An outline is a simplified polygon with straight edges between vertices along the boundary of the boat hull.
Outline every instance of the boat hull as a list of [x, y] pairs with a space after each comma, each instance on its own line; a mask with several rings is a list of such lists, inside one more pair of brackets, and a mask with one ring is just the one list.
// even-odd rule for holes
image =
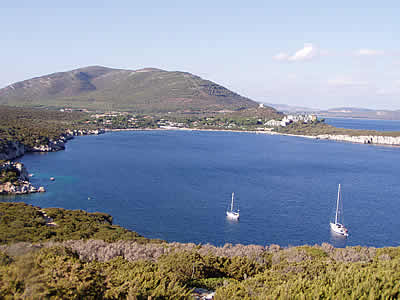
[[226, 211], [228, 212], [226, 212], [227, 218], [234, 220], [238, 220], [239, 218], [239, 213], [235, 212]]
[[333, 232], [338, 235], [346, 237], [348, 236], [348, 231], [342, 224], [336, 223], [330, 223], [330, 227]]

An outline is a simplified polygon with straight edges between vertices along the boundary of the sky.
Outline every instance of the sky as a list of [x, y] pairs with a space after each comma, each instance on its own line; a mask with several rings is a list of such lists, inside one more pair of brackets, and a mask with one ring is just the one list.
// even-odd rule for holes
[[0, 6], [0, 88], [15, 82], [52, 73], [93, 65], [100, 65], [113, 68], [134, 69], [153, 67], [171, 71], [185, 71], [215, 82], [257, 102], [288, 104], [322, 109], [347, 106], [380, 109], [400, 109], [400, 1], [357, 1], [285, 1], [227, 1], [223, 0], [181, 1], [122, 1], [94, 1], [2, 0]]

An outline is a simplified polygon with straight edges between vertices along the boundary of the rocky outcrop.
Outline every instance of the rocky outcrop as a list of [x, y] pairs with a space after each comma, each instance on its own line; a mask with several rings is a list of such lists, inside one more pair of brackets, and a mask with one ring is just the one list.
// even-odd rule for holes
[[12, 171], [16, 172], [17, 175], [19, 180], [26, 181], [30, 180], [29, 179], [29, 175], [27, 170], [23, 164], [19, 162], [12, 162], [8, 161], [0, 165], [0, 173]]
[[65, 149], [65, 141], [62, 139], [60, 139], [56, 141], [48, 141], [50, 142], [46, 145], [42, 145], [36, 146], [31, 148], [29, 152], [51, 152], [63, 150]]
[[73, 130], [69, 129], [66, 131], [67, 135], [71, 136], [75, 136], [92, 135], [96, 135], [105, 133], [105, 130], [103, 129], [87, 129], [89, 130], [83, 129], [75, 129]]
[[[51, 152], [63, 150], [65, 149], [65, 144], [67, 141], [75, 136], [90, 135], [96, 135], [104, 133], [105, 129], [94, 129], [88, 130], [84, 129], [74, 130], [69, 129], [56, 140], [51, 140], [46, 144], [30, 147], [23, 144], [18, 141], [11, 141], [1, 144], [0, 151], [0, 160], [8, 161], [0, 165], [0, 172], [1, 174], [0, 179], [4, 178], [0, 182], [0, 194], [23, 194], [39, 192], [45, 192], [44, 187], [35, 188], [29, 181], [29, 175], [23, 164], [18, 162], [17, 163], [9, 162], [9, 160], [12, 160], [23, 155], [28, 152]], [[7, 176], [6, 172], [13, 174], [10, 178]], [[15, 178], [16, 175], [19, 178]]]
[[0, 194], [24, 194], [33, 193], [37, 192], [44, 191], [43, 186], [38, 189], [32, 185], [29, 181], [29, 175], [27, 170], [23, 164], [19, 162], [4, 162], [0, 167], [0, 172], [1, 176], [6, 176], [7, 172], [12, 172], [17, 175], [16, 179], [11, 181], [0, 183]]
[[34, 193], [38, 191], [29, 181], [18, 181], [14, 183], [8, 182], [7, 182], [3, 184], [0, 184], [0, 194], [14, 194], [18, 195], [19, 194], [23, 194]]

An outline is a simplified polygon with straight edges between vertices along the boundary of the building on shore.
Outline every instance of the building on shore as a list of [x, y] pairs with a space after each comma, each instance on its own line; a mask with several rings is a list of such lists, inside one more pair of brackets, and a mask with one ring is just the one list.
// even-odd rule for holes
[[284, 116], [282, 120], [270, 120], [264, 124], [264, 125], [272, 127], [284, 127], [292, 123], [298, 123], [296, 122], [307, 123], [311, 123], [317, 121], [317, 116], [313, 114], [300, 114], [298, 115], [290, 115]]

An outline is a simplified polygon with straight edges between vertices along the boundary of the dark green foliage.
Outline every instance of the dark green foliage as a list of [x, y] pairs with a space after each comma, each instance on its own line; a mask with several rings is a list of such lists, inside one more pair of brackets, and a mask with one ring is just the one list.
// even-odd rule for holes
[[47, 145], [50, 140], [58, 140], [61, 135], [65, 134], [66, 129], [83, 127], [82, 119], [87, 115], [80, 112], [62, 112], [53, 110], [20, 108], [0, 106], [0, 153], [6, 152], [9, 147], [11, 142], [18, 142], [28, 147], [32, 147], [42, 145]]
[[36, 241], [45, 240], [51, 238], [52, 233], [49, 227], [45, 226], [45, 221], [38, 209], [22, 203], [0, 203], [0, 243], [6, 243], [24, 241]]
[[40, 299], [52, 297], [66, 299], [146, 299], [150, 296], [154, 299], [188, 299], [190, 294], [191, 290], [172, 278], [171, 274], [161, 271], [156, 264], [144, 261], [132, 263], [119, 258], [105, 263], [81, 261], [74, 252], [62, 247], [43, 249], [38, 252], [16, 257], [14, 261], [4, 265], [0, 265], [0, 297], [12, 296], [18, 298]]
[[[166, 255], [162, 257], [158, 260], [158, 267], [165, 272], [172, 274], [176, 280], [188, 285], [192, 285], [204, 279], [212, 278], [220, 284], [220, 280], [217, 281], [217, 278], [223, 279], [228, 278], [239, 280], [243, 280], [260, 272], [265, 269], [266, 265], [255, 262], [255, 260], [238, 256], [230, 258], [224, 256], [206, 255], [201, 255], [194, 250], [190, 251], [183, 251], [185, 250]], [[203, 284], [207, 284], [203, 280]]]
[[317, 298], [322, 299], [371, 299], [393, 299], [398, 298], [400, 291], [400, 286], [399, 282], [400, 276], [399, 261], [395, 261], [388, 263], [366, 264], [355, 263], [351, 264], [341, 263], [333, 263], [311, 262], [310, 261], [297, 264], [292, 264], [285, 268], [278, 268], [275, 270], [268, 270], [242, 282], [234, 282], [217, 290], [217, 294], [216, 299], [271, 299], [284, 298], [288, 299], [297, 298], [313, 299]]
[[0, 296], [4, 297], [8, 295], [17, 298], [39, 299], [52, 297], [74, 299], [98, 299], [105, 289], [103, 285], [104, 275], [96, 269], [94, 264], [90, 264], [80, 261], [75, 254], [65, 248], [57, 247], [50, 249], [43, 249], [37, 253], [30, 253], [16, 258], [14, 262], [4, 267], [0, 267], [2, 276], [0, 283], [1, 287], [0, 292]]
[[[134, 232], [112, 224], [112, 218], [110, 215], [101, 213], [90, 213], [80, 210], [67, 210], [59, 208], [49, 208], [45, 209], [46, 214], [53, 219], [57, 226], [47, 226], [43, 214], [38, 207], [34, 207], [23, 203], [0, 203], [0, 243], [25, 242], [61, 241], [79, 239], [97, 239], [110, 242], [120, 240], [128, 240], [143, 243], [151, 241]], [[157, 240], [152, 241], [157, 243]]]
[[[44, 248], [38, 251], [12, 257], [0, 252], [0, 297], [13, 296], [19, 298], [36, 298], [57, 297], [66, 299], [93, 298], [112, 299], [148, 299], [149, 295], [153, 299], [189, 299], [193, 286], [216, 290], [215, 299], [326, 299], [397, 299], [400, 295], [400, 248], [392, 248], [388, 251], [396, 258], [382, 260], [377, 257], [370, 263], [352, 263], [336, 262], [326, 257], [320, 247], [303, 247], [281, 250], [285, 256], [306, 251], [313, 256], [299, 262], [290, 262], [284, 260], [274, 266], [259, 265], [247, 270], [249, 275], [237, 280], [231, 272], [232, 268], [239, 268], [243, 264], [248, 266], [251, 260], [236, 257], [232, 260], [222, 257], [218, 257], [221, 261], [216, 261], [217, 257], [199, 254], [194, 251], [178, 251], [164, 256], [155, 262], [141, 260], [130, 262], [120, 257], [104, 262], [86, 262], [79, 259], [76, 253], [64, 247], [57, 246], [52, 248]], [[213, 277], [217, 269], [221, 276]], [[382, 255], [379, 250], [377, 255]]]
[[186, 287], [182, 281], [178, 280], [174, 273], [167, 272], [154, 263], [142, 261], [136, 262], [128, 262], [120, 258], [108, 262], [98, 264], [99, 268], [107, 275], [105, 284], [106, 290], [104, 297], [107, 299], [120, 299], [133, 298], [147, 300], [150, 295], [154, 299], [188, 299], [192, 289]]
[[5, 266], [9, 264], [13, 261], [11, 257], [5, 253], [1, 251], [0, 252], [0, 266]]
[[18, 170], [1, 170], [0, 173], [0, 184], [3, 183], [9, 182], [13, 183], [17, 181], [19, 176], [19, 172], [16, 171]]
[[[101, 213], [90, 213], [52, 208], [45, 209], [46, 213], [58, 224], [54, 227], [48, 227], [39, 208], [21, 203], [0, 203], [0, 233], [2, 243], [14, 241], [60, 241], [78, 238], [99, 238], [99, 234], [109, 241], [118, 240], [137, 241], [108, 244], [102, 241], [67, 241], [54, 247], [54, 243], [32, 245], [28, 243], [18, 243], [1, 246], [0, 257], [0, 298], [10, 297], [36, 299], [46, 298], [81, 299], [149, 299], [189, 299], [193, 288], [200, 287], [216, 291], [215, 299], [290, 299], [294, 298], [307, 299], [396, 299], [400, 297], [400, 248], [382, 248], [350, 247], [337, 250], [330, 245], [283, 248], [272, 245], [268, 247], [255, 246], [229, 245], [219, 248], [208, 245], [173, 244], [137, 243], [150, 241], [134, 233], [113, 225], [111, 216]], [[44, 235], [50, 231], [50, 238]]]

